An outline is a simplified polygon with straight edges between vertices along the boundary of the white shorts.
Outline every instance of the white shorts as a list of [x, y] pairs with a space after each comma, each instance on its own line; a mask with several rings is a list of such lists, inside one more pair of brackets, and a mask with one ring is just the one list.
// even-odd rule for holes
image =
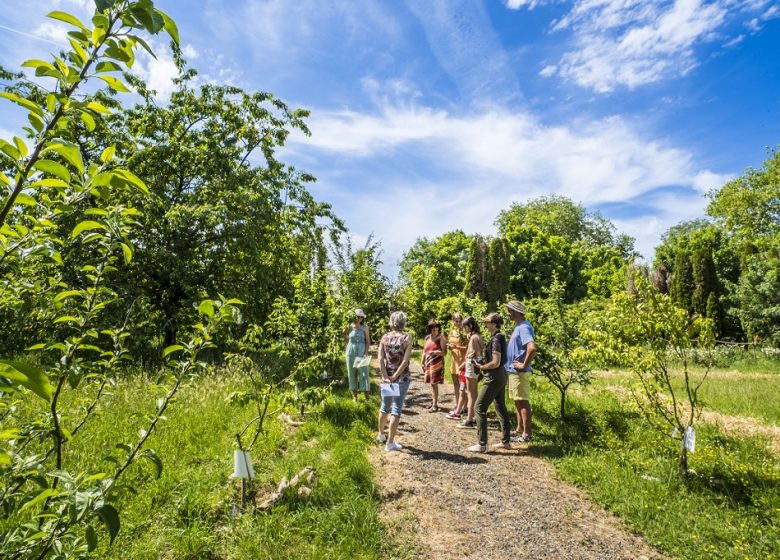
[[474, 379], [478, 379], [479, 374], [479, 370], [476, 369], [472, 360], [468, 358], [465, 363], [465, 374], [467, 378]]

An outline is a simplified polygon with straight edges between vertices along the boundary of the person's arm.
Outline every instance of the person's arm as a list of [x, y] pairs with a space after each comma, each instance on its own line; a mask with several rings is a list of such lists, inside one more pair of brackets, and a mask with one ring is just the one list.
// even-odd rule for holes
[[447, 347], [444, 335], [440, 335], [439, 344], [440, 349], [441, 347], [441, 354], [443, 358], [446, 355], [447, 351]]
[[387, 373], [385, 349], [384, 346], [384, 341], [382, 340], [379, 345], [378, 352], [378, 358], [380, 369], [380, 375], [382, 382], [388, 381]]
[[411, 340], [409, 338], [405, 345], [405, 350], [403, 358], [397, 370], [395, 375], [390, 379], [391, 382], [395, 382], [405, 373], [408, 368], [410, 360], [412, 348]]
[[369, 328], [366, 324], [364, 327], [365, 336], [366, 340], [366, 346], [365, 355], [369, 355], [369, 347], [371, 344], [371, 338]]
[[514, 361], [513, 365], [517, 371], [525, 371], [530, 364], [534, 354], [535, 354], [537, 348], [534, 341], [532, 341], [527, 344], [525, 357], [523, 362], [518, 361]]
[[342, 338], [346, 340], [348, 339], [348, 335], [350, 328], [351, 325], [349, 324], [343, 329], [342, 334]]
[[[481, 370], [490, 370], [498, 368], [502, 363], [502, 356], [500, 350], [500, 346], [498, 344], [494, 344], [492, 350], [492, 358], [490, 362], [483, 364], [475, 364], [475, 368], [476, 367]], [[497, 341], [495, 337], [491, 342], [491, 344]], [[497, 345], [499, 348], [496, 348]]]

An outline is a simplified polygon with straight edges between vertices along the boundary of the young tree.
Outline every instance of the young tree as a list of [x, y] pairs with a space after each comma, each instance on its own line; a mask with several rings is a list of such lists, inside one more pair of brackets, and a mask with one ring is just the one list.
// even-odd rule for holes
[[686, 312], [690, 312], [692, 305], [692, 298], [694, 287], [693, 269], [690, 258], [690, 254], [686, 251], [682, 250], [676, 253], [670, 289], [669, 293], [673, 302]]
[[585, 385], [590, 383], [591, 373], [603, 354], [603, 350], [594, 339], [587, 302], [572, 304], [565, 304], [565, 285], [555, 277], [549, 289], [549, 297], [538, 301], [534, 306], [534, 320], [538, 348], [534, 358], [534, 369], [539, 372], [553, 384], [560, 393], [559, 410], [561, 418], [565, 418], [567, 390], [574, 384]]
[[[690, 433], [701, 413], [700, 389], [711, 369], [708, 364], [701, 373], [691, 367], [695, 351], [709, 353], [714, 343], [712, 320], [696, 315], [692, 316], [684, 309], [673, 303], [670, 297], [655, 290], [645, 278], [638, 276], [634, 279], [635, 294], [615, 294], [607, 313], [606, 324], [609, 328], [604, 337], [604, 347], [612, 359], [631, 369], [637, 376], [639, 391], [633, 393], [636, 402], [653, 428], [677, 441], [679, 446], [679, 470], [684, 475], [688, 473], [688, 449], [685, 435]], [[681, 379], [683, 388], [677, 388]]]

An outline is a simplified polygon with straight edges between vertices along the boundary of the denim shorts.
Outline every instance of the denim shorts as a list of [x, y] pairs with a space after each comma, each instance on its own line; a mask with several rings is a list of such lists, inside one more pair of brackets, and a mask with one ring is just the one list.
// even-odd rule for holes
[[410, 382], [399, 382], [399, 396], [391, 397], [383, 397], [380, 409], [381, 413], [385, 414], [389, 412], [391, 415], [400, 417], [403, 407], [404, 401], [410, 385]]

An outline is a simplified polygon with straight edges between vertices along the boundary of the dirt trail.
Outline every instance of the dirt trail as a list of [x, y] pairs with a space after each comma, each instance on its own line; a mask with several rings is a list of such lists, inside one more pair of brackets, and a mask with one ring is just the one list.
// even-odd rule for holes
[[[388, 453], [378, 444], [370, 454], [376, 469], [378, 490], [382, 500], [382, 517], [390, 525], [398, 525], [399, 520], [414, 518], [418, 527], [400, 538], [414, 539], [421, 558], [437, 559], [463, 557], [482, 560], [527, 558], [572, 559], [644, 559], [664, 557], [628, 531], [618, 519], [595, 505], [579, 490], [557, 479], [554, 468], [543, 460], [530, 455], [525, 446], [482, 454], [471, 454], [464, 449], [476, 442], [476, 430], [455, 429], [455, 421], [446, 419], [446, 413], [429, 413], [424, 407], [430, 402], [429, 387], [422, 383], [419, 365], [413, 364], [414, 379], [408, 395], [398, 440], [404, 447], [403, 451]], [[490, 444], [500, 441], [497, 421], [490, 421]], [[444, 405], [452, 405], [451, 387], [444, 385]]]

